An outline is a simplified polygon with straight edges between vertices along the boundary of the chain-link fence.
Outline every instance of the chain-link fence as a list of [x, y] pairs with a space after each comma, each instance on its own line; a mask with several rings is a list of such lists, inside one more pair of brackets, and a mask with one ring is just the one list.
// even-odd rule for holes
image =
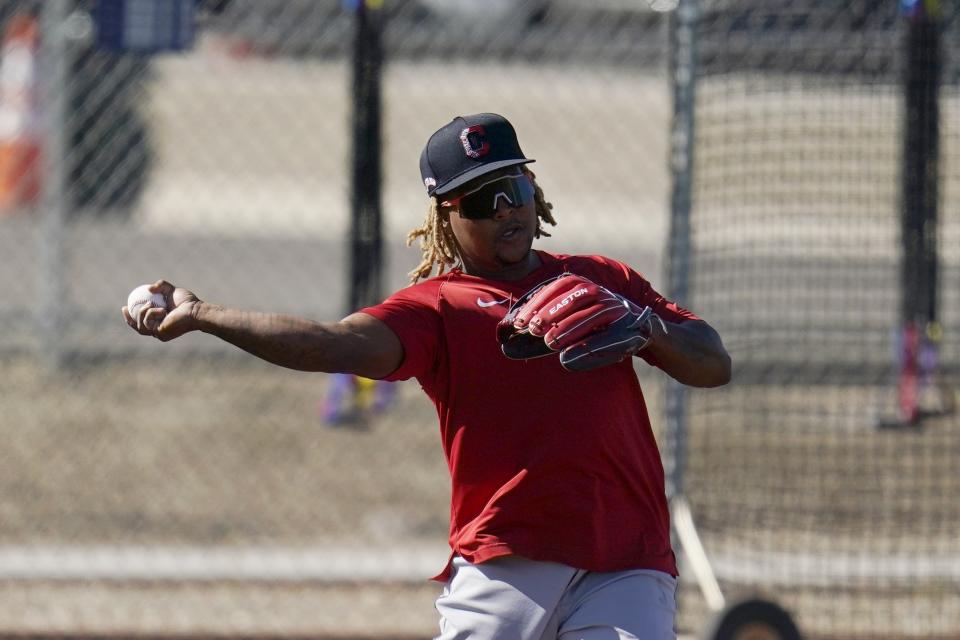
[[[655, 12], [633, 0], [548, 1], [367, 0], [383, 31], [381, 143], [384, 293], [402, 286], [420, 254], [403, 243], [426, 209], [416, 161], [427, 136], [456, 114], [490, 111], [508, 114], [560, 224], [539, 246], [558, 252], [599, 252], [627, 261], [718, 327], [735, 361], [735, 382], [729, 388], [661, 398], [662, 375], [640, 368], [655, 427], [663, 436], [674, 488], [688, 501], [712, 569], [726, 598], [759, 593], [787, 606], [810, 637], [954, 637], [960, 628], [956, 500], [957, 420], [952, 412], [957, 374], [959, 161], [958, 10], [948, 2], [880, 0], [681, 0], [683, 15]], [[180, 52], [136, 52], [100, 47], [93, 15], [110, 1], [0, 1], [0, 250], [8, 267], [0, 273], [0, 401], [4, 445], [0, 477], [0, 633], [430, 637], [435, 628], [437, 586], [426, 581], [446, 560], [447, 479], [433, 410], [416, 385], [398, 384], [389, 407], [365, 423], [332, 426], [325, 420], [331, 378], [276, 369], [203, 335], [161, 345], [130, 332], [118, 312], [133, 286], [163, 277], [223, 304], [332, 320], [348, 311], [355, 141], [354, 66], [358, 2], [330, 0], [211, 0], [198, 3], [194, 43]], [[908, 55], [916, 4], [934, 10], [942, 35], [936, 163], [910, 164], [906, 147], [930, 142], [911, 115], [909, 81], [931, 71]], [[936, 278], [919, 278], [936, 302], [918, 337], [906, 330], [903, 300], [915, 300], [909, 268], [930, 263], [932, 245]], [[679, 630], [696, 633], [710, 614], [690, 576], [684, 575]], [[935, 207], [906, 187], [909, 175], [938, 176]], [[903, 238], [926, 229], [918, 258]], [[664, 246], [672, 246], [670, 270], [660, 270]]]
[[[322, 420], [330, 378], [273, 368], [206, 336], [189, 336], [165, 345], [139, 337], [124, 325], [119, 310], [133, 286], [165, 277], [214, 302], [332, 320], [348, 311], [355, 9], [339, 0], [237, 0], [199, 3], [194, 44], [184, 51], [143, 53], [101, 48], [88, 14], [111, 3], [53, 1], [0, 3], [4, 28], [29, 15], [38, 38], [2, 58], [4, 83], [25, 59], [20, 85], [3, 85], [5, 104], [24, 117], [23, 126], [4, 132], [6, 149], [43, 148], [45, 152], [16, 166], [41, 181], [37, 193], [14, 189], [0, 219], [0, 250], [7, 266], [0, 274], [3, 457], [0, 471], [0, 632], [428, 637], [436, 630], [435, 585], [427, 581], [446, 561], [448, 483], [433, 410], [415, 385], [400, 385], [390, 409], [362, 427], [332, 428]], [[543, 1], [482, 3], [390, 0], [367, 5], [382, 18], [382, 172], [384, 293], [404, 285], [420, 254], [403, 244], [407, 230], [420, 225], [427, 205], [418, 174], [418, 155], [429, 134], [458, 114], [495, 111], [512, 119], [560, 224], [541, 244], [547, 250], [600, 252], [621, 258], [658, 280], [669, 211], [668, 138], [671, 108], [666, 70], [667, 16], [632, 2]], [[6, 102], [26, 91], [31, 100]]]

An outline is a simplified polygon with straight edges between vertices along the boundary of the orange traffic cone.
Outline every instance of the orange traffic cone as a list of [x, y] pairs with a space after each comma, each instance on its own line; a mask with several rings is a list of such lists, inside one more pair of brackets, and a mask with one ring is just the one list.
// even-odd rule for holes
[[39, 30], [36, 18], [22, 14], [12, 17], [5, 31], [0, 52], [0, 133], [0, 214], [11, 213], [36, 202], [40, 193], [40, 146], [37, 134], [36, 79]]

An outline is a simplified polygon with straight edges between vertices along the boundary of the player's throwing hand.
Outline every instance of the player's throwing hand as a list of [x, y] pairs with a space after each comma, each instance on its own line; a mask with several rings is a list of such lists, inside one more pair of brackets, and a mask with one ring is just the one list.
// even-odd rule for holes
[[196, 310], [201, 301], [189, 290], [177, 287], [167, 281], [161, 280], [149, 286], [150, 292], [162, 295], [165, 301], [165, 308], [154, 306], [142, 306], [132, 311], [126, 306], [122, 307], [121, 312], [128, 325], [142, 335], [152, 336], [164, 342], [174, 339], [194, 329]]

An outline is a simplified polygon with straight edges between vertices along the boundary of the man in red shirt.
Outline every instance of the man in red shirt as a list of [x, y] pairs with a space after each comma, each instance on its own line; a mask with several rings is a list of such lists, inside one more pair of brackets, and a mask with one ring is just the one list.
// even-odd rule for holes
[[730, 380], [731, 362], [718, 335], [707, 323], [662, 297], [640, 274], [620, 262], [603, 257], [554, 255], [531, 247], [554, 219], [508, 121], [495, 113], [457, 117], [430, 137], [421, 157], [421, 172], [430, 202], [425, 223], [408, 237], [422, 241], [423, 261], [412, 274], [413, 283], [380, 303], [331, 324], [280, 315], [243, 312], [203, 302], [189, 291], [160, 280], [152, 288], [166, 297], [168, 309], [144, 309], [134, 317], [124, 308], [124, 318], [136, 331], [165, 341], [194, 330], [210, 333], [274, 364], [306, 371], [345, 372], [378, 379], [400, 380], [415, 377], [436, 406], [452, 484], [450, 531], [451, 560], [438, 577], [446, 584], [439, 601], [441, 639], [476, 638], [532, 639], [672, 638], [677, 568], [671, 546], [663, 469], [631, 357], [583, 371], [561, 357], [510, 359], [496, 337], [510, 306], [537, 285], [559, 293], [510, 326], [545, 338], [547, 355], [583, 341], [558, 334], [550, 315], [569, 317], [595, 335], [607, 326], [593, 310], [605, 299], [621, 317], [649, 308], [658, 320], [646, 323], [642, 341], [629, 343], [622, 355], [636, 355], [684, 384], [701, 387], [721, 386]]

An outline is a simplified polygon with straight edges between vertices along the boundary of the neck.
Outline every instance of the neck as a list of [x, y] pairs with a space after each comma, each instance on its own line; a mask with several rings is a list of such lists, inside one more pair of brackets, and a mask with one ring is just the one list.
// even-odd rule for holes
[[464, 273], [477, 277], [488, 279], [504, 281], [513, 281], [522, 279], [541, 266], [542, 261], [539, 255], [531, 249], [525, 259], [517, 263], [494, 265], [482, 265], [472, 264], [465, 261], [462, 269]]

